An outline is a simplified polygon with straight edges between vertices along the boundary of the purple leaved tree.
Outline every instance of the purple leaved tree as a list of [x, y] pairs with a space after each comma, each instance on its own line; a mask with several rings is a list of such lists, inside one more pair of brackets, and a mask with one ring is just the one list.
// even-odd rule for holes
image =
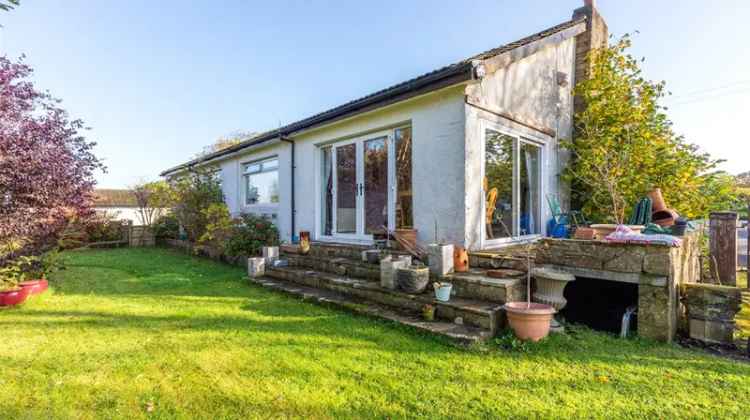
[[94, 184], [94, 171], [106, 169], [91, 151], [95, 144], [87, 141], [80, 133], [85, 129], [82, 120], [70, 120], [66, 112], [59, 106], [60, 100], [54, 98], [48, 93], [38, 91], [29, 80], [33, 70], [20, 59], [14, 62], [5, 57], [0, 57], [0, 263], [23, 250], [32, 250], [42, 242], [55, 236], [64, 225], [67, 218], [91, 212], [91, 194]]

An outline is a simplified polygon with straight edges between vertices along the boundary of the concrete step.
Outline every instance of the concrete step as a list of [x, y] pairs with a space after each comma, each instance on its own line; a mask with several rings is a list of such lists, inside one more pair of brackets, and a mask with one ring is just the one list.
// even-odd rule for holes
[[495, 278], [487, 276], [487, 270], [481, 269], [472, 269], [468, 272], [462, 273], [452, 273], [446, 276], [445, 281], [452, 283], [453, 287], [452, 294], [458, 297], [488, 301], [503, 304], [509, 301], [518, 301], [526, 299], [526, 287], [525, 278]]
[[457, 297], [448, 302], [437, 301], [431, 291], [418, 295], [407, 294], [401, 291], [382, 288], [378, 282], [358, 279], [326, 272], [315, 271], [297, 267], [286, 267], [267, 270], [266, 276], [279, 280], [283, 280], [301, 285], [330, 291], [387, 306], [413, 312], [420, 312], [425, 303], [436, 306], [436, 318], [448, 321], [454, 321], [458, 318], [466, 325], [486, 329], [493, 335], [499, 330], [505, 321], [501, 303]]
[[[478, 252], [469, 252], [469, 264], [471, 268], [494, 269], [512, 269], [526, 272], [527, 268], [527, 262], [524, 257], [515, 255], [500, 254], [493, 252], [476, 251]], [[532, 267], [533, 265], [533, 258], [532, 260]]]
[[429, 322], [425, 321], [416, 313], [396, 310], [387, 306], [372, 303], [351, 296], [322, 289], [300, 285], [286, 281], [269, 278], [249, 279], [252, 282], [266, 288], [302, 298], [303, 300], [344, 309], [360, 314], [394, 322], [425, 332], [448, 338], [459, 344], [466, 345], [486, 341], [494, 336], [489, 330], [463, 325], [458, 325], [452, 322], [433, 321]]

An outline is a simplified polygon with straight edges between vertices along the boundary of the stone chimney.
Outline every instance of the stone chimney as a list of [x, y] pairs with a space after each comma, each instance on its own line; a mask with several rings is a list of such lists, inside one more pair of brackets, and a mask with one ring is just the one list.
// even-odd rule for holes
[[[607, 24], [596, 8], [596, 0], [583, 0], [584, 6], [575, 10], [572, 18], [575, 19], [586, 17], [586, 23], [587, 31], [576, 36], [575, 67], [575, 82], [577, 83], [588, 78], [590, 71], [590, 64], [587, 58], [589, 51], [594, 48], [602, 47], [607, 45], [609, 36]], [[574, 97], [574, 106], [575, 112], [579, 112], [585, 106], [580, 98]]]

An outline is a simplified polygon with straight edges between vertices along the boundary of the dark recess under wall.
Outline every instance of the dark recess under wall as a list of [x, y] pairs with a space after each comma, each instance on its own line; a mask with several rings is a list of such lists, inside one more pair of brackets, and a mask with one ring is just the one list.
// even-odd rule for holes
[[[638, 285], [634, 284], [597, 279], [583, 278], [579, 277], [574, 281], [568, 284], [564, 293], [568, 303], [561, 313], [565, 320], [569, 322], [583, 324], [595, 330], [610, 332], [619, 334], [623, 315], [627, 307], [637, 305], [638, 299]], [[637, 317], [634, 317], [629, 330], [633, 332], [637, 330]]]

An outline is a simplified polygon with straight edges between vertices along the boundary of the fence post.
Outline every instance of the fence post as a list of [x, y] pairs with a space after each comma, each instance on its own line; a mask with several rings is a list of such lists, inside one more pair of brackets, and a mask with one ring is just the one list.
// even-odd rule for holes
[[735, 212], [714, 212], [710, 214], [710, 265], [712, 269], [712, 274], [718, 274], [720, 285], [736, 286], [738, 256], [737, 241], [737, 230], [738, 214]]

